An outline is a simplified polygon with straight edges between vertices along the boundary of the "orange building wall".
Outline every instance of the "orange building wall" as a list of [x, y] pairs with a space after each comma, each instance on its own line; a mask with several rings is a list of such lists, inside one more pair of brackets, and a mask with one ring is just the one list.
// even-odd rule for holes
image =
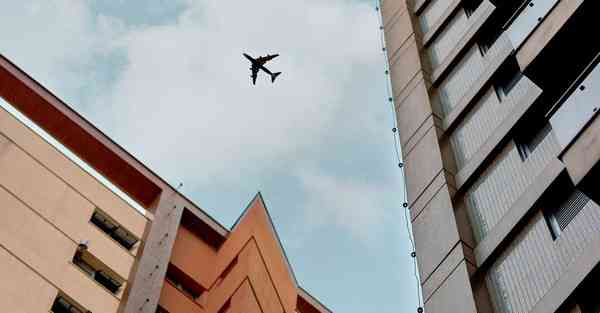
[[[228, 300], [230, 305], [226, 312], [231, 313], [295, 313], [329, 312], [323, 307], [311, 305], [311, 301], [298, 298], [305, 297], [297, 285], [260, 194], [253, 201], [220, 247], [215, 248], [204, 242], [197, 234], [202, 232], [197, 229], [191, 230], [185, 227], [179, 227], [172, 252], [171, 263], [207, 290], [195, 301], [165, 281], [159, 302], [161, 307], [171, 313], [197, 312], [218, 313]], [[223, 272], [236, 257], [238, 261], [223, 278]]]

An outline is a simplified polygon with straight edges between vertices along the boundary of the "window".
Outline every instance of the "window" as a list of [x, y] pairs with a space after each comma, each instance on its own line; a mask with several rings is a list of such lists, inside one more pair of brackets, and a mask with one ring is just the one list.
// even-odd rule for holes
[[462, 1], [464, 10], [468, 17], [470, 17], [477, 9], [482, 2], [482, 0], [464, 0]]
[[515, 58], [511, 56], [502, 66], [498, 72], [493, 79], [493, 85], [499, 100], [502, 101], [507, 98], [509, 94], [513, 88], [519, 81], [523, 76], [519, 66]]
[[89, 311], [84, 311], [68, 301], [65, 297], [59, 295], [55, 300], [52, 306], [51, 311], [51, 312], [56, 313], [78, 313], [91, 312]]
[[131, 250], [138, 241], [133, 235], [115, 222], [106, 215], [98, 210], [96, 210], [91, 217], [90, 222], [97, 226], [100, 229], [128, 250]]
[[107, 269], [102, 270], [101, 268], [100, 262], [93, 257], [88, 251], [87, 253], [87, 247], [84, 245], [80, 245], [72, 261], [76, 265], [85, 273], [112, 293], [115, 294], [117, 293], [122, 285], [122, 282], [114, 278], [115, 274], [109, 273]]
[[190, 277], [182, 271], [173, 265], [169, 264], [166, 275], [166, 280], [173, 286], [190, 298], [194, 300], [198, 300], [204, 291], [204, 289]]
[[523, 128], [519, 134], [515, 136], [514, 140], [520, 156], [524, 162], [534, 151], [537, 147], [546, 137], [550, 133], [551, 129], [550, 125], [547, 123], [538, 130], [534, 127]]
[[553, 240], [556, 240], [569, 224], [586, 205], [590, 199], [579, 190], [573, 189], [569, 196], [555, 205], [549, 206], [552, 209], [545, 210], [544, 215], [551, 232]]

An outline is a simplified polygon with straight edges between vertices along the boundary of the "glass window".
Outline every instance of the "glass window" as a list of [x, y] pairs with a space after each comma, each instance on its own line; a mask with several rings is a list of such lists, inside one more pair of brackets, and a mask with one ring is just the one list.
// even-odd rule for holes
[[546, 137], [550, 133], [551, 129], [550, 125], [546, 123], [540, 129], [536, 131], [535, 128], [523, 129], [521, 131], [514, 139], [520, 156], [523, 161], [524, 161], [533, 153], [536, 148]]
[[193, 279], [189, 277], [183, 272], [171, 264], [168, 265], [166, 276], [166, 280], [173, 286], [192, 299], [196, 300], [202, 295], [203, 291], [202, 287], [193, 281]]
[[116, 294], [119, 290], [122, 285], [122, 283], [113, 277], [105, 271], [94, 266], [92, 263], [99, 263], [85, 250], [86, 248], [80, 245], [72, 261], [77, 266], [85, 273], [97, 282], [114, 294]]
[[109, 217], [98, 210], [96, 210], [91, 217], [90, 222], [91, 222], [128, 250], [131, 250], [138, 241], [139, 240], [129, 232], [115, 222], [110, 219]]
[[63, 297], [62, 296], [58, 296], [55, 300], [52, 306], [51, 311], [51, 312], [56, 313], [83, 313], [83, 311], [78, 308], [74, 305], [72, 304]]

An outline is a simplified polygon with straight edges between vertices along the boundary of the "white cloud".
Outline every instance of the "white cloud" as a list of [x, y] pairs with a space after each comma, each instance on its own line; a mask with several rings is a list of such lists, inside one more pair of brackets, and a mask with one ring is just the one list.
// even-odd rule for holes
[[[321, 157], [329, 158], [336, 153], [326, 140], [332, 131], [346, 131], [335, 138], [344, 144], [357, 144], [357, 138], [381, 126], [361, 112], [365, 105], [351, 96], [365, 91], [348, 89], [360, 74], [357, 68], [379, 62], [374, 11], [364, 3], [339, 0], [275, 1], [266, 0], [244, 1], [189, 1], [174, 22], [155, 25], [133, 26], [118, 18], [94, 13], [87, 1], [65, 0], [37, 1], [31, 0], [11, 4], [0, 16], [3, 21], [22, 31], [21, 36], [10, 30], [1, 31], [8, 55], [27, 70], [31, 68], [35, 77], [63, 97], [90, 102], [72, 104], [85, 110], [86, 115], [151, 167], [173, 182], [183, 180], [197, 190], [214, 190], [240, 184], [244, 179], [282, 171], [288, 167], [292, 176], [301, 167], [312, 173], [301, 175], [302, 193], [310, 196], [309, 217], [314, 207], [326, 207], [333, 221], [364, 238], [365, 227], [371, 227], [381, 220], [382, 214], [379, 209], [365, 210], [356, 207], [372, 205], [382, 193], [367, 182], [348, 182], [318, 167]], [[256, 87], [251, 86], [247, 61], [242, 56], [243, 51], [252, 54], [281, 53], [280, 57], [267, 65], [271, 69], [283, 72], [276, 84], [271, 84], [266, 76], [260, 76]], [[119, 52], [126, 60], [105, 87], [96, 82], [103, 69], [94, 62], [99, 58]], [[81, 98], [78, 94], [93, 94], [93, 99]], [[348, 115], [348, 107], [356, 111]]]
[[380, 235], [379, 228], [385, 225], [386, 211], [390, 206], [388, 194], [395, 192], [388, 187], [363, 181], [353, 180], [307, 172], [302, 172], [299, 176], [302, 183], [308, 194], [305, 210], [307, 220], [312, 227], [323, 226], [323, 224], [332, 224], [340, 229], [346, 230], [367, 244]]

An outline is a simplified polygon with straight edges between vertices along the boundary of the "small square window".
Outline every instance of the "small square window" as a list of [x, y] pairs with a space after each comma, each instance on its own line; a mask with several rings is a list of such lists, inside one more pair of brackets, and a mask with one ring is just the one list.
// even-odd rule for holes
[[532, 127], [522, 128], [516, 135], [514, 139], [517, 148], [522, 161], [525, 161], [534, 151], [542, 142], [550, 132], [551, 130], [550, 124], [546, 123], [540, 128]]
[[55, 300], [51, 308], [51, 312], [56, 313], [84, 313], [84, 311], [80, 309], [69, 301], [63, 296], [59, 295]]
[[84, 245], [80, 245], [77, 250], [73, 258], [72, 262], [86, 274], [91, 278], [103, 286], [109, 291], [114, 294], [117, 294], [123, 284], [113, 276], [114, 274], [108, 274], [108, 268], [104, 267], [96, 258], [87, 251], [87, 247]]
[[90, 222], [95, 225], [104, 232], [116, 241], [122, 246], [128, 250], [132, 249], [139, 240], [129, 232], [112, 220], [105, 214], [98, 210], [96, 210], [91, 217]]

